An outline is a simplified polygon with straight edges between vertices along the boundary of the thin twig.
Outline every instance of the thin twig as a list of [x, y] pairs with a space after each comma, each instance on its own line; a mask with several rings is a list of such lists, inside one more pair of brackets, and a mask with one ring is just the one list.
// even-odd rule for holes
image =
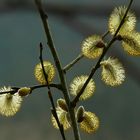
[[52, 111], [53, 115], [55, 118], [60, 131], [61, 135], [63, 139], [64, 140], [66, 140], [65, 136], [64, 131], [63, 125], [60, 123], [56, 110], [54, 102], [52, 95], [50, 85], [49, 87], [48, 77], [47, 72], [46, 74], [45, 69], [43, 63], [43, 59], [42, 55], [43, 47], [41, 43], [40, 44], [40, 54], [39, 58], [41, 63], [43, 73], [46, 81], [46, 85], [48, 85], [47, 87], [48, 89], [48, 94], [52, 107]]
[[102, 35], [102, 39], [104, 39], [109, 33], [109, 31], [107, 31]]
[[76, 58], [63, 68], [64, 73], [66, 73], [66, 71], [67, 71], [75, 64], [85, 56], [83, 54], [79, 54]]
[[56, 89], [62, 90], [62, 88], [60, 84], [56, 84], [52, 83], [48, 85], [37, 85], [30, 87], [32, 91], [39, 88], [48, 87], [48, 86], [51, 87], [58, 88]]
[[53, 42], [49, 27], [47, 19], [48, 17], [45, 13], [43, 9], [43, 7], [41, 1], [42, 0], [35, 0], [36, 5], [37, 7], [42, 21], [46, 36], [48, 43], [48, 45], [51, 51], [52, 55], [54, 59], [55, 64], [58, 71], [59, 76], [62, 87], [63, 93], [63, 95], [65, 99], [68, 109], [70, 115], [71, 121], [72, 126], [75, 139], [76, 140], [80, 140], [80, 135], [77, 123], [75, 116], [75, 112], [73, 107], [71, 106], [70, 97], [67, 86], [66, 82], [66, 78], [64, 74], [63, 69], [60, 62], [58, 55]]
[[[74, 65], [84, 57], [84, 55], [82, 53], [80, 54], [73, 60], [63, 68], [64, 73], [66, 73], [66, 70], [67, 72], [70, 68], [74, 67], [72, 66]], [[109, 33], [109, 31], [107, 31], [102, 35], [102, 39], [104, 39]]]
[[17, 93], [17, 92], [19, 88], [13, 89], [15, 88], [11, 88], [11, 90], [2, 92], [0, 92], [0, 95], [10, 93], [10, 94], [14, 94]]
[[[2, 94], [10, 93], [13, 94], [18, 93], [18, 90], [22, 87], [11, 87], [11, 90], [2, 92], [0, 92], [0, 96]], [[32, 86], [28, 87], [32, 90], [31, 91], [30, 93], [32, 93], [32, 91], [40, 88], [47, 87], [49, 86], [47, 85], [34, 85], [36, 86]], [[56, 84], [52, 83], [48, 85], [51, 87], [53, 87], [58, 89], [62, 91], [62, 88], [60, 84]]]
[[98, 68], [100, 67], [100, 63], [104, 57], [108, 50], [114, 42], [116, 39], [116, 37], [121, 27], [124, 23], [125, 19], [130, 8], [133, 1], [134, 0], [130, 0], [129, 4], [125, 13], [116, 31], [110, 42], [108, 44], [106, 48], [104, 48], [104, 50], [98, 61], [94, 67], [92, 69], [87, 80], [86, 81], [80, 91], [77, 95], [72, 102], [72, 106], [74, 106], [75, 107], [77, 103], [78, 102], [80, 97], [83, 93], [89, 82], [95, 73]]

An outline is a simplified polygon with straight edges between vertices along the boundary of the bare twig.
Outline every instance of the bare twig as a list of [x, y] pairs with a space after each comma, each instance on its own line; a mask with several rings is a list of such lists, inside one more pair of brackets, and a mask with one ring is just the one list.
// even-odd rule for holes
[[83, 54], [79, 54], [76, 58], [63, 68], [63, 70], [66, 74], [66, 70], [67, 71], [75, 64], [84, 57]]

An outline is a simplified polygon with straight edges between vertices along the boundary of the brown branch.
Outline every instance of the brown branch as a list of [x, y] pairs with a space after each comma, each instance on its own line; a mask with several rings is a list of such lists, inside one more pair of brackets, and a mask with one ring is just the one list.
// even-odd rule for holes
[[50, 83], [49, 85], [37, 85], [30, 87], [32, 91], [39, 88], [47, 87], [50, 86], [48, 87], [53, 87], [62, 91], [62, 86], [59, 84]]
[[63, 95], [65, 99], [66, 103], [68, 107], [69, 115], [70, 113], [71, 122], [72, 126], [75, 139], [76, 140], [80, 140], [80, 134], [78, 128], [77, 121], [76, 121], [74, 108], [71, 106], [70, 97], [67, 86], [66, 81], [65, 75], [64, 74], [63, 69], [60, 62], [58, 55], [53, 42], [49, 27], [47, 19], [49, 18], [47, 16], [43, 9], [43, 7], [41, 1], [42, 0], [35, 0], [36, 5], [37, 7], [42, 21], [46, 36], [48, 43], [48, 45], [51, 51], [52, 55], [54, 59], [55, 64], [58, 71], [59, 77], [61, 82], [63, 93]]
[[67, 65], [63, 68], [64, 73], [66, 73], [66, 71], [67, 71], [75, 64], [84, 57], [83, 54], [79, 54], [78, 56]]
[[0, 92], [0, 95], [10, 93], [10, 94], [14, 94], [17, 93], [19, 88], [11, 88], [11, 90], [2, 92]]
[[48, 79], [48, 76], [46, 72], [45, 73], [45, 68], [44, 67], [42, 54], [43, 48], [42, 44], [40, 42], [40, 54], [39, 58], [41, 63], [43, 73], [46, 81], [46, 85], [48, 85], [47, 87], [48, 89], [48, 94], [52, 107], [52, 113], [55, 118], [60, 131], [61, 135], [63, 139], [64, 140], [66, 140], [65, 136], [64, 131], [63, 125], [60, 123], [56, 110], [53, 98], [51, 91], [51, 89], [49, 85]]
[[[4, 94], [9, 93], [14, 94], [18, 92], [18, 90], [22, 87], [11, 87], [12, 90], [8, 91], [0, 92], [0, 94]], [[40, 88], [47, 87], [49, 86], [47, 85], [36, 85], [28, 87], [31, 88], [31, 94], [32, 92], [32, 91]], [[56, 84], [52, 83], [48, 85], [51, 87], [53, 87], [58, 89], [62, 91], [62, 88], [60, 84]]]

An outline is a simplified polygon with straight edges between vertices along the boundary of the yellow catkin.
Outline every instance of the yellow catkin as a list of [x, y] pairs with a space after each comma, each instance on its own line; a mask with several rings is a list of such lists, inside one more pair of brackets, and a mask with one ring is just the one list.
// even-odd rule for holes
[[[78, 76], [74, 78], [70, 85], [70, 94], [74, 95], [75, 96], [78, 94], [86, 81], [88, 77], [89, 76], [83, 75], [82, 76]], [[90, 98], [93, 94], [95, 90], [95, 82], [93, 80], [92, 78], [86, 87], [83, 93], [80, 97], [80, 100], [84, 100]]]
[[92, 57], [93, 59], [98, 57], [102, 54], [104, 45], [104, 43], [101, 36], [97, 35], [93, 35], [85, 39], [82, 43], [82, 52], [84, 56], [91, 59]]
[[[110, 16], [109, 21], [109, 30], [112, 35], [114, 35], [118, 27], [119, 26], [122, 19], [125, 13], [127, 8], [124, 6], [119, 7], [115, 8]], [[135, 13], [133, 13], [130, 11], [129, 11], [125, 19], [124, 23], [119, 31], [118, 35], [119, 33], [120, 35], [126, 32], [130, 32], [134, 30], [135, 28], [136, 22], [136, 18], [134, 14]]]
[[[18, 93], [12, 94], [11, 94], [7, 92], [8, 93], [2, 94], [0, 96], [0, 114], [4, 116], [8, 116], [7, 117], [15, 115], [19, 110], [21, 106], [22, 98]], [[13, 90], [9, 87], [4, 87], [0, 89], [0, 92], [3, 92], [9, 91]]]
[[[58, 117], [59, 121], [63, 126], [64, 130], [66, 130], [71, 127], [71, 126], [68, 120], [68, 112], [64, 111], [62, 108], [58, 107], [57, 106], [56, 110]], [[55, 128], [59, 129], [57, 122], [53, 115], [52, 114], [51, 119], [52, 123]]]
[[99, 120], [97, 116], [93, 113], [91, 112], [86, 112], [87, 111], [85, 111], [84, 115], [85, 113], [83, 121], [80, 123], [80, 128], [84, 131], [88, 133], [93, 133], [97, 131], [99, 127]]
[[[53, 65], [48, 61], [44, 61], [43, 63], [45, 71], [48, 76], [48, 82], [51, 83], [55, 75], [55, 69]], [[40, 63], [36, 65], [34, 72], [35, 77], [39, 83], [44, 84], [46, 84], [46, 79], [45, 79], [41, 64], [42, 63]]]
[[120, 37], [122, 37], [122, 45], [124, 49], [124, 51], [125, 51], [129, 54], [135, 56], [140, 56], [140, 33], [136, 32], [132, 31], [134, 32], [128, 32], [124, 34]]
[[102, 67], [102, 80], [108, 85], [113, 86], [117, 86], [123, 83], [123, 82], [125, 78], [125, 71], [122, 64], [120, 62], [116, 57], [115, 59], [110, 57], [108, 59], [103, 61], [100, 63]]

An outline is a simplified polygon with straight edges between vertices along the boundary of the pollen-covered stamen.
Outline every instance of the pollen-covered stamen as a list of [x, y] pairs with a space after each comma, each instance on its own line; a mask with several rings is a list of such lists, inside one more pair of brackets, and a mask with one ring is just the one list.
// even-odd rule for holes
[[7, 93], [6, 96], [7, 100], [11, 100], [13, 96], [9, 93]]

